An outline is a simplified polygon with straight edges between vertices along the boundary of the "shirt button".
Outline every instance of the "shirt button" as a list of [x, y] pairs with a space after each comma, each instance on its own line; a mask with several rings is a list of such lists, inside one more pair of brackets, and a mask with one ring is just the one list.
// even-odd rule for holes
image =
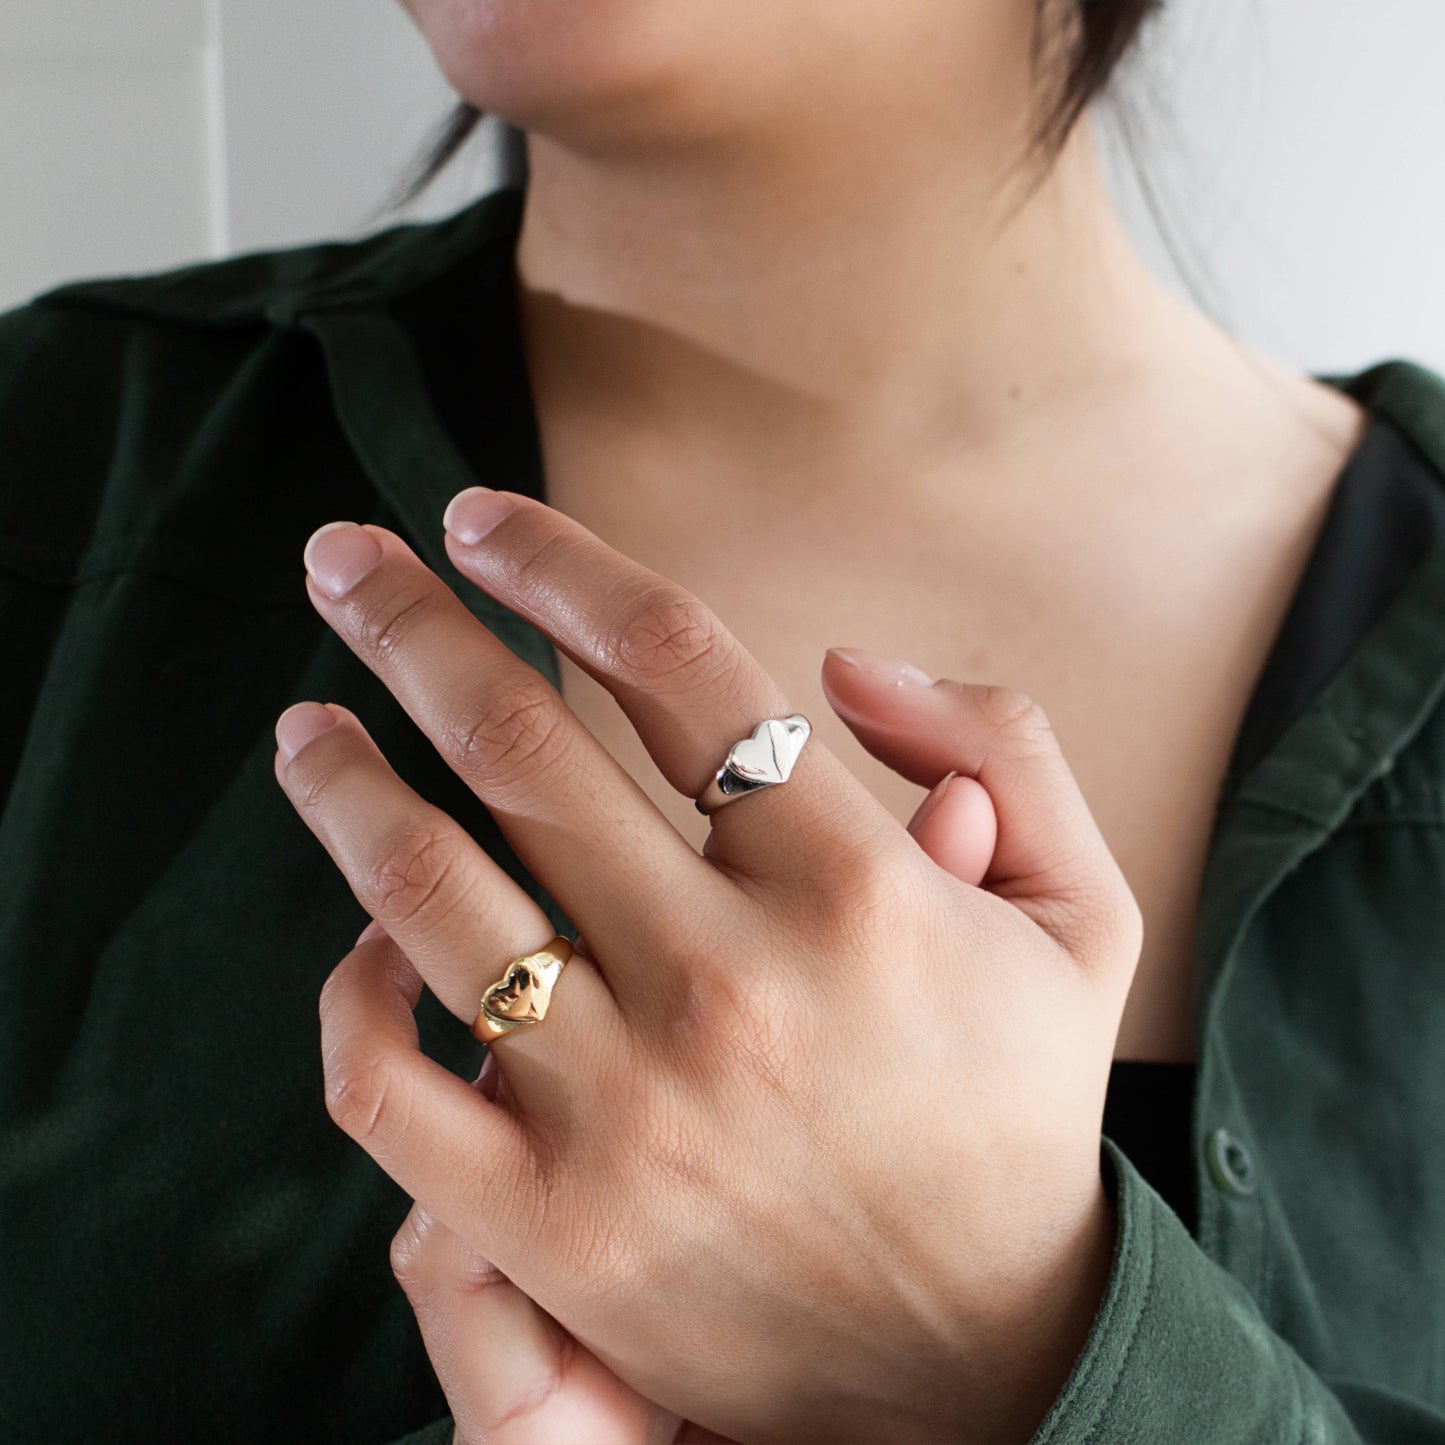
[[1222, 1192], [1238, 1197], [1248, 1196], [1255, 1191], [1257, 1180], [1253, 1159], [1250, 1152], [1242, 1142], [1226, 1129], [1220, 1127], [1208, 1135], [1205, 1142], [1205, 1153], [1210, 1174], [1215, 1184]]

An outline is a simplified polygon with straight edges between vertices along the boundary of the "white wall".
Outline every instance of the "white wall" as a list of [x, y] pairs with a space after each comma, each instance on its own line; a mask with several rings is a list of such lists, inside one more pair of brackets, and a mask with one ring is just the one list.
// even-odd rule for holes
[[54, 282], [102, 270], [157, 269], [183, 258], [214, 253], [220, 239], [212, 227], [210, 134], [206, 73], [206, 30], [203, 0], [0, 0], [0, 307]]
[[[1141, 158], [1200, 283], [1190, 292], [1234, 332], [1304, 368], [1350, 370], [1387, 356], [1405, 355], [1445, 371], [1445, 93], [1439, 70], [1445, 58], [1445, 0], [1166, 0], [1165, 19], [1124, 87], [1146, 135]], [[1178, 278], [1136, 188], [1124, 180], [1118, 188], [1135, 235], [1164, 274]]]
[[[446, 214], [496, 182], [486, 137], [473, 144], [421, 202], [389, 219], [375, 210], [453, 96], [395, 0], [0, 0], [0, 308], [74, 276], [149, 271], [203, 257], [363, 232], [397, 220]], [[1445, 318], [1436, 238], [1445, 233], [1445, 90], [1436, 77], [1445, 48], [1445, 0], [1166, 0], [1166, 14], [1126, 84], [1142, 129], [1141, 161], [1195, 277], [1191, 292], [1240, 335], [1305, 368], [1349, 370], [1388, 355], [1409, 355], [1445, 371]], [[1121, 202], [1142, 245], [1168, 276], [1177, 272], [1124, 165], [1115, 166]]]
[[408, 219], [446, 215], [495, 185], [496, 173], [490, 162], [493, 136], [479, 136], [418, 204], [385, 218], [371, 218], [434, 125], [456, 100], [420, 35], [396, 0], [216, 0], [226, 123], [226, 154], [232, 246], [237, 250], [283, 245], [329, 235], [353, 235]]

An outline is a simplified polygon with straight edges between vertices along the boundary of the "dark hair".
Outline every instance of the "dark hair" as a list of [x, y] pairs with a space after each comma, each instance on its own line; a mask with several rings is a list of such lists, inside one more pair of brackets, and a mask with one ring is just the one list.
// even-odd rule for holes
[[[1046, 162], [1056, 156], [1089, 104], [1104, 91], [1150, 15], [1160, 9], [1165, 0], [1034, 0], [1036, 16], [1033, 62], [1044, 83], [1041, 110], [1033, 135], [1033, 158]], [[424, 191], [473, 134], [486, 113], [463, 98], [444, 115], [401, 180], [386, 210], [406, 205]], [[525, 176], [525, 134], [508, 125], [504, 137], [510, 169]]]
[[[1044, 100], [1034, 133], [1035, 152], [1046, 159], [1056, 155], [1089, 105], [1106, 90], [1123, 60], [1133, 47], [1146, 20], [1161, 9], [1165, 0], [1052, 0], [1035, 0], [1037, 20], [1034, 45], [1034, 68], [1045, 79]], [[1066, 13], [1051, 25], [1048, 10], [1061, 7]], [[1052, 58], [1062, 48], [1055, 71]]]

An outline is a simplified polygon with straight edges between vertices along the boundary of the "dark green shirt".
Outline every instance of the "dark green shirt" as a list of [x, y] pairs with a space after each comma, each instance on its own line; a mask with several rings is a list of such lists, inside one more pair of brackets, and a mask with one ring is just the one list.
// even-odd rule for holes
[[[476, 836], [570, 934], [573, 927], [514, 858], [491, 817], [305, 598], [300, 549], [315, 526], [341, 517], [395, 528], [513, 650], [558, 680], [552, 644], [458, 576], [440, 544], [445, 501], [474, 480], [543, 496], [537, 434], [516, 325], [512, 261], [523, 192], [508, 189], [433, 224], [399, 226], [366, 238], [64, 286], [0, 317], [0, 598], [5, 698], [0, 727], [0, 1429], [10, 1441], [281, 1442], [450, 1441], [446, 1407], [386, 1254], [409, 1201], [325, 1115], [317, 1023], [319, 986], [366, 920], [340, 874], [274, 783], [272, 724], [293, 700], [336, 700], [353, 707], [400, 774]], [[1268, 747], [1223, 780], [1196, 930], [1198, 1076], [1190, 1143], [1196, 1173], [1197, 1239], [1110, 1138], [1100, 1158], [1121, 1222], [1110, 1283], [1085, 1351], [1036, 1439], [1058, 1442], [1445, 1440], [1445, 544], [1431, 543], [1360, 638]], [[1445, 381], [1404, 362], [1341, 383], [1402, 432], [1445, 489]], [[424, 994], [418, 1018], [423, 1048], [470, 1078], [481, 1057], [467, 1030]]]

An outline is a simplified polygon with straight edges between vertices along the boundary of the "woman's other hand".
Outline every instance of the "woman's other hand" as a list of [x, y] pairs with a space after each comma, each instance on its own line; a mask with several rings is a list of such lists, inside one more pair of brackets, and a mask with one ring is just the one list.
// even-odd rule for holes
[[[726, 1438], [671, 1413], [636, 1392], [445, 1225], [416, 1204], [391, 1244], [391, 1265], [416, 1314], [423, 1339], [455, 1421], [454, 1445], [549, 1445], [571, 1440], [594, 1445], [735, 1445]], [[976, 781], [950, 772], [929, 792], [908, 827], [933, 860], [970, 884], [980, 884], [992, 856], [997, 823], [989, 796]], [[493, 1101], [504, 1080], [491, 1050], [473, 1087]], [[382, 925], [372, 921], [363, 931], [356, 946], [376, 938], [389, 947]], [[929, 739], [919, 738], [915, 744], [926, 751]], [[907, 730], [907, 712], [896, 720]]]
[[[1082, 1346], [1106, 1284], [1114, 1226], [1100, 1171], [1099, 1128], [1114, 1040], [1141, 941], [1141, 916], [1038, 707], [1010, 690], [951, 682], [899, 687], [833, 656], [824, 665], [829, 698], [871, 752], [926, 786], [951, 768], [983, 785], [997, 812], [997, 845], [980, 887], [942, 869], [815, 736], [785, 783], [721, 807], [699, 856], [539, 674], [492, 635], [394, 533], [350, 526], [323, 530], [308, 547], [308, 593], [324, 618], [382, 680], [496, 818], [515, 853], [584, 935], [545, 1021], [495, 1046], [508, 1097], [491, 1100], [420, 1054], [411, 1008], [423, 982], [466, 1023], [507, 960], [540, 947], [553, 933], [538, 904], [464, 833], [397, 778], [351, 713], [308, 703], [283, 717], [276, 768], [282, 786], [397, 948], [357, 948], [332, 973], [322, 993], [322, 1039], [331, 1115], [402, 1187], [643, 1397], [725, 1435], [749, 1439], [1025, 1437], [1042, 1417]], [[791, 710], [776, 684], [701, 602], [534, 499], [477, 490], [450, 508], [447, 551], [463, 575], [539, 628], [614, 695], [665, 778], [696, 797], [734, 741]]]

